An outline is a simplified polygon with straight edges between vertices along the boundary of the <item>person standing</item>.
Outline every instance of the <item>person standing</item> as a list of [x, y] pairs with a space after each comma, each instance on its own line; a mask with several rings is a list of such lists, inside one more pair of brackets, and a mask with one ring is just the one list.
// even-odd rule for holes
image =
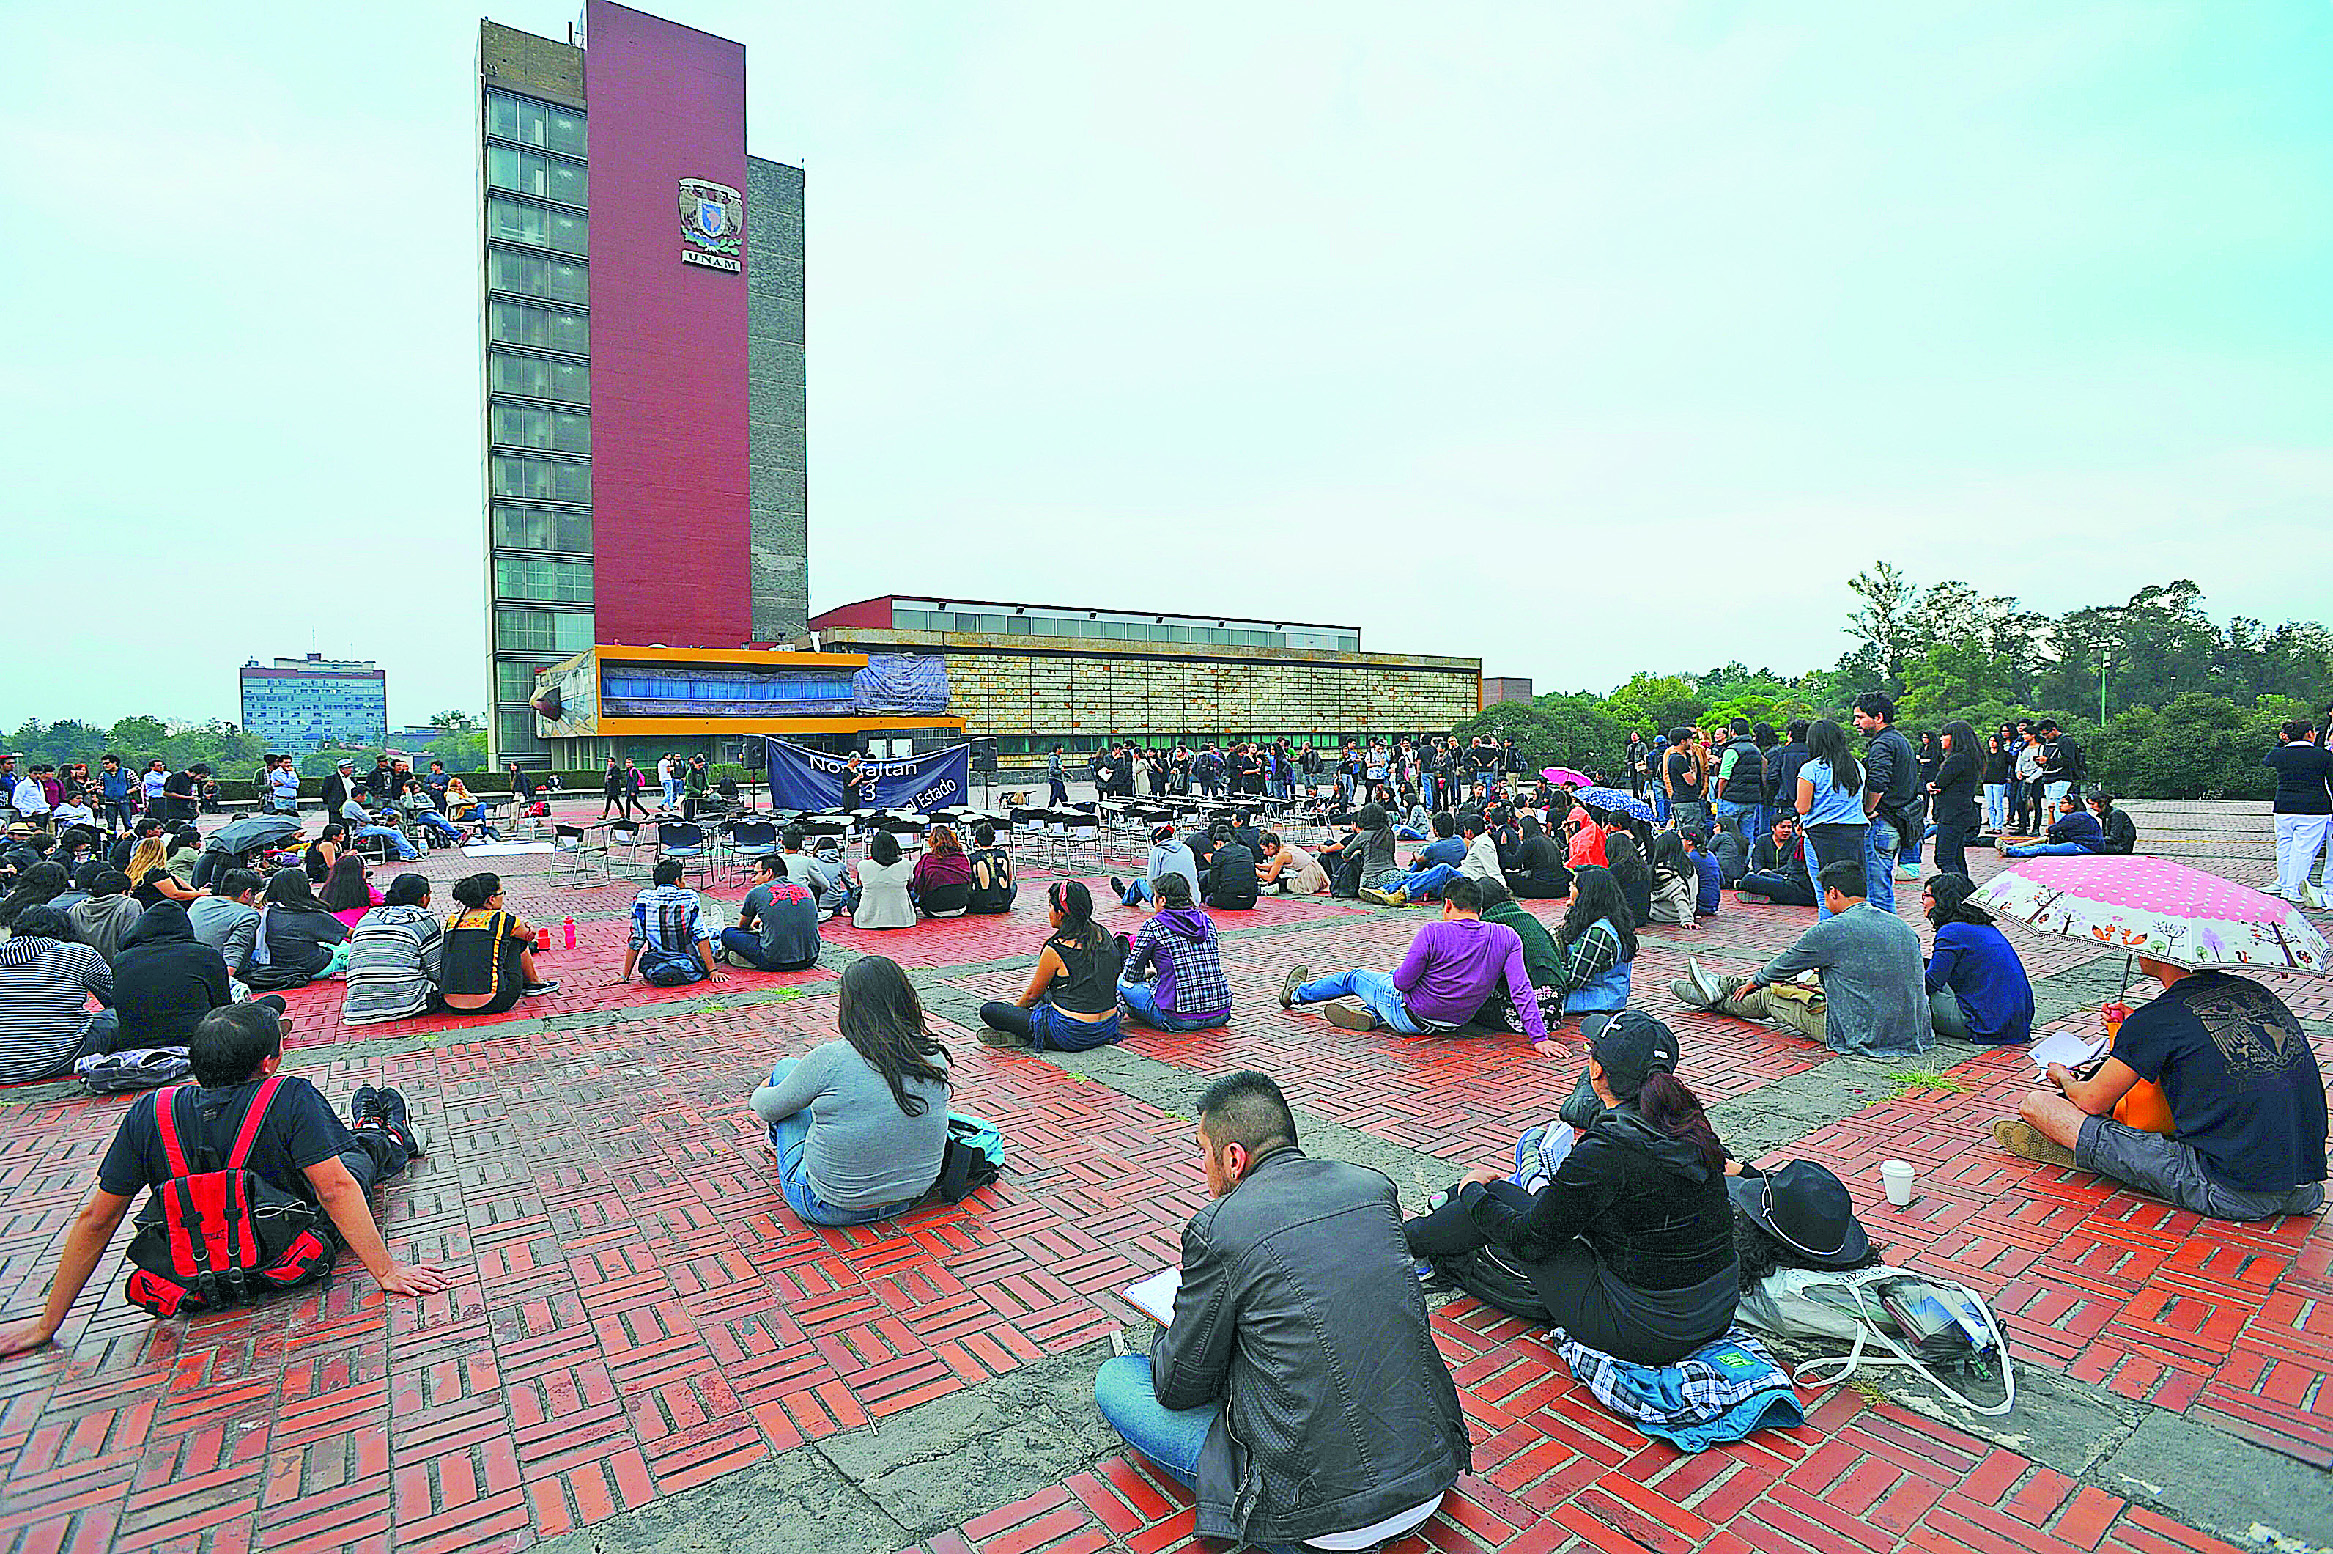
[[1669, 749], [1663, 760], [1663, 792], [1667, 795], [1669, 816], [1677, 826], [1707, 826], [1709, 817], [1704, 797], [1707, 770], [1696, 730], [1682, 726], [1671, 731]]
[[1199, 1099], [1197, 1133], [1210, 1199], [1183, 1227], [1180, 1281], [1170, 1321], [1148, 1352], [1106, 1360], [1094, 1380], [1098, 1411], [1135, 1451], [1197, 1494], [1196, 1534], [1274, 1547], [1372, 1549], [1425, 1523], [1472, 1463], [1468, 1431], [1449, 1369], [1433, 1342], [1393, 1183], [1375, 1170], [1304, 1155], [1285, 1096], [1270, 1076], [1248, 1069], [1217, 1080]]
[[2333, 752], [2313, 741], [2314, 730], [2305, 720], [2291, 719], [2281, 725], [2282, 744], [2265, 754], [2263, 763], [2277, 773], [2277, 786], [2273, 805], [2276, 845], [2278, 894], [2297, 904], [2324, 906], [2324, 895], [2308, 882], [2314, 863], [2326, 844], [2329, 825], [2333, 825]]
[[1982, 765], [1983, 819], [1987, 830], [1996, 835], [2006, 827], [2008, 816], [2008, 791], [2013, 753], [2003, 736], [1997, 733], [1988, 738]]
[[1964, 849], [1980, 818], [1976, 798], [1980, 768], [1974, 751], [1975, 737], [1972, 726], [1964, 721], [1946, 723], [1941, 738], [1941, 753], [1928, 791], [1932, 796], [1936, 830], [1935, 864], [1939, 873], [1968, 874]]
[[1894, 726], [1896, 711], [1893, 699], [1873, 691], [1855, 699], [1853, 720], [1869, 741], [1864, 758], [1864, 800], [1867, 826], [1864, 861], [1867, 879], [1867, 899], [1872, 907], [1891, 914], [1896, 908], [1893, 889], [1897, 860], [1911, 825], [1915, 825], [1920, 796], [1917, 757], [1909, 741]]
[[119, 754], [108, 752], [102, 757], [99, 784], [102, 812], [109, 836], [128, 831], [131, 823], [133, 777], [124, 767]]

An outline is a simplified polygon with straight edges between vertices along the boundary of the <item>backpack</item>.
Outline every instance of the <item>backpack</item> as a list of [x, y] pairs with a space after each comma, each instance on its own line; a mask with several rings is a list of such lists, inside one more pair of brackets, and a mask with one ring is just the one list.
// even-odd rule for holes
[[151, 1089], [186, 1079], [192, 1073], [188, 1047], [175, 1047], [127, 1049], [81, 1057], [75, 1063], [74, 1072], [86, 1091], [92, 1094], [124, 1093]]
[[639, 968], [642, 981], [650, 985], [666, 988], [688, 985], [704, 978], [703, 968], [692, 958], [668, 954], [651, 945], [643, 949]]
[[134, 1268], [124, 1292], [130, 1301], [162, 1317], [240, 1304], [268, 1291], [295, 1287], [327, 1276], [338, 1252], [338, 1241], [323, 1210], [251, 1172], [246, 1166], [269, 1106], [283, 1080], [270, 1075], [254, 1093], [224, 1165], [204, 1140], [200, 1160], [190, 1161], [182, 1142], [182, 1130], [193, 1128], [194, 1087], [176, 1085], [155, 1093], [154, 1117], [172, 1176], [152, 1190], [140, 1211], [127, 1255]]
[[[1780, 1338], [1843, 1341], [1850, 1345], [1848, 1354], [1806, 1361], [1792, 1369], [1793, 1382], [1815, 1385], [1838, 1384], [1864, 1365], [1910, 1368], [1952, 1401], [1974, 1412], [1995, 1417], [2008, 1413], [2014, 1403], [2014, 1374], [1998, 1322], [1986, 1301], [1967, 1286], [1881, 1264], [1849, 1272], [1782, 1266], [1743, 1293], [1736, 1311], [1740, 1323]], [[1938, 1370], [1989, 1378], [1996, 1369], [2004, 1395], [1996, 1405], [1974, 1402], [1936, 1375]]]
[[931, 1191], [936, 1196], [951, 1205], [998, 1180], [1006, 1156], [1001, 1131], [994, 1123], [970, 1114], [950, 1112], [940, 1172]]

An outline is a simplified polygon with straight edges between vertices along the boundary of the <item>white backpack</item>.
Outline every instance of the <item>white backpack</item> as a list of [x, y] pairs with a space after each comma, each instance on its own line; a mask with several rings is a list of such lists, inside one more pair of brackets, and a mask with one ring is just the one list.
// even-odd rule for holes
[[[1848, 1271], [1780, 1267], [1742, 1295], [1737, 1310], [1738, 1321], [1779, 1338], [1848, 1341], [1849, 1353], [1804, 1362], [1792, 1369], [1793, 1380], [1820, 1386], [1843, 1382], [1863, 1365], [1907, 1367], [1960, 1406], [1989, 1417], [2009, 1413], [2014, 1401], [2014, 1372], [1998, 1322], [1984, 1298], [1964, 1285], [1884, 1265]], [[1909, 1288], [1891, 1293], [1902, 1299], [1935, 1299], [1963, 1336], [1960, 1356], [1931, 1352], [1924, 1358], [1906, 1343], [1904, 1331], [1884, 1304], [1881, 1288], [1900, 1280]], [[1939, 1378], [1932, 1366], [1955, 1360], [1981, 1369], [1998, 1365], [2005, 1396], [1996, 1404], [1977, 1403]]]

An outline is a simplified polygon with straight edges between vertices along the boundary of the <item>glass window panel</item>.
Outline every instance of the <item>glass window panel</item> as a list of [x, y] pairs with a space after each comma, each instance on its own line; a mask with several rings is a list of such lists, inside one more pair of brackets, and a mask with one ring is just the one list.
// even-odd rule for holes
[[496, 505], [493, 514], [493, 541], [498, 548], [586, 553], [592, 550], [592, 527], [589, 515]]
[[488, 185], [493, 188], [513, 190], [526, 190], [525, 173], [526, 155], [514, 148], [489, 144], [485, 153]]
[[501, 607], [496, 610], [496, 648], [506, 651], [553, 651], [568, 653], [579, 651], [592, 645], [593, 614], [589, 612], [555, 612], [513, 607]]
[[1024, 615], [1016, 615], [1007, 618], [1006, 633], [1016, 635], [1033, 635], [1031, 619]]
[[495, 560], [497, 597], [560, 603], [592, 603], [593, 569], [590, 562], [565, 561], [528, 557], [497, 556]]
[[496, 403], [490, 407], [491, 440], [500, 445], [582, 453], [590, 451], [589, 417], [576, 413], [533, 409]]
[[549, 248], [574, 255], [588, 252], [587, 220], [579, 215], [550, 209], [500, 195], [490, 195], [487, 204], [487, 231], [490, 238]]
[[528, 663], [498, 662], [496, 666], [497, 700], [501, 702], [528, 702], [534, 693], [536, 672], [540, 666]]
[[547, 132], [547, 143], [551, 149], [579, 157], [587, 154], [587, 141], [584, 116], [556, 107], [544, 109]]
[[584, 168], [573, 163], [551, 160], [547, 164], [547, 184], [545, 192], [549, 198], [581, 207], [587, 204], [587, 174]]
[[497, 716], [500, 752], [505, 756], [542, 754], [547, 748], [546, 743], [535, 734], [535, 716], [531, 710], [501, 711]]
[[588, 353], [589, 316], [519, 303], [496, 300], [489, 308], [489, 336], [495, 342], [553, 350], [579, 355]]

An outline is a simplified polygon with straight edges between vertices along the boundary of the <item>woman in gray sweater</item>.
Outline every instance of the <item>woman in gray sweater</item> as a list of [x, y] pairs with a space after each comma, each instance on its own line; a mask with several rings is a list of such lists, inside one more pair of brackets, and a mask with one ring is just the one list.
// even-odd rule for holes
[[833, 1226], [861, 1224], [901, 1212], [919, 1202], [939, 1176], [947, 1134], [948, 1052], [930, 1033], [917, 994], [896, 961], [873, 955], [852, 964], [842, 972], [838, 1014], [841, 1039], [824, 1043], [798, 1059], [781, 1060], [751, 1099], [752, 1109], [768, 1126], [787, 1202], [806, 1223]]

